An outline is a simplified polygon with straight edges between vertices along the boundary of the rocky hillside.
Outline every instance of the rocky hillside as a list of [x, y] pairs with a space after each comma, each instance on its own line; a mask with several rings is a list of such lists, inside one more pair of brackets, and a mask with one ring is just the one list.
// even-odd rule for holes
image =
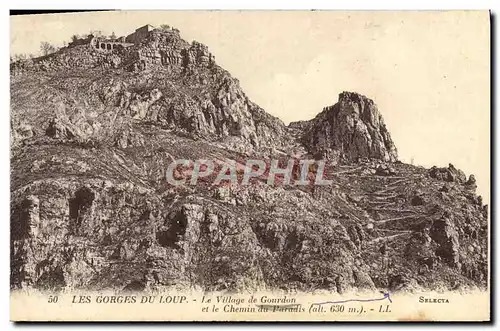
[[[148, 123], [183, 134], [208, 140], [234, 140], [233, 145], [245, 150], [264, 145], [274, 145], [281, 140], [286, 129], [282, 121], [268, 114], [247, 98], [236, 79], [216, 64], [205, 46], [197, 42], [188, 43], [180, 38], [176, 30], [160, 31], [155, 29], [141, 44], [122, 50], [104, 52], [87, 45], [65, 48], [56, 53], [40, 58], [18, 62], [10, 65], [13, 77], [11, 87], [12, 100], [21, 100], [22, 104], [12, 104], [14, 116], [18, 107], [30, 111], [21, 122], [15, 124], [22, 132], [14, 130], [13, 135], [14, 144], [19, 141], [18, 137], [31, 134], [29, 130], [50, 128], [50, 135], [63, 136], [72, 140], [113, 143], [125, 148], [130, 144], [140, 145], [140, 139], [130, 132], [130, 126], [134, 122]], [[31, 73], [37, 74], [29, 80], [24, 79]]]
[[[320, 288], [342, 293], [353, 288], [403, 290], [485, 288], [488, 274], [487, 207], [475, 193], [475, 180], [454, 167], [426, 169], [397, 161], [397, 151], [374, 101], [355, 93], [343, 92], [335, 105], [324, 109], [315, 119], [285, 125], [247, 98], [236, 79], [216, 64], [214, 57], [203, 44], [184, 42], [177, 31], [153, 30], [140, 45], [107, 53], [85, 45], [62, 49], [46, 57], [14, 63], [11, 70], [11, 288], [66, 289], [70, 288], [131, 290], [176, 288], [202, 288], [207, 290], [278, 289], [311, 291]], [[198, 185], [172, 186], [166, 182], [165, 171], [172, 159], [209, 159], [222, 163], [233, 160], [243, 165], [246, 159], [327, 159], [331, 186], [271, 186], [258, 179], [250, 185], [222, 186], [203, 181]]]

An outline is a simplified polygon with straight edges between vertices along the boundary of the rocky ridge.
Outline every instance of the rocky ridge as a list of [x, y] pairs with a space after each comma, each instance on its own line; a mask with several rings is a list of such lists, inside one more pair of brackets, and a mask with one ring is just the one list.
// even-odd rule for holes
[[[325, 108], [314, 120], [285, 124], [248, 99], [236, 79], [218, 65], [205, 45], [183, 41], [177, 30], [153, 30], [141, 44], [121, 51], [103, 52], [86, 45], [63, 49], [46, 57], [11, 64], [11, 282], [13, 288], [30, 287], [53, 290], [71, 288], [134, 290], [175, 287], [213, 290], [276, 289], [313, 291], [320, 288], [341, 293], [350, 289], [430, 290], [483, 288], [487, 285], [488, 209], [475, 193], [475, 180], [454, 167], [426, 169], [397, 162], [397, 151], [375, 102], [357, 93], [342, 92], [336, 104]], [[288, 158], [329, 160], [332, 185], [326, 187], [270, 186], [260, 182], [249, 186], [223, 187], [209, 185], [171, 187], [165, 180], [165, 168], [176, 158], [244, 161], [249, 158]]]

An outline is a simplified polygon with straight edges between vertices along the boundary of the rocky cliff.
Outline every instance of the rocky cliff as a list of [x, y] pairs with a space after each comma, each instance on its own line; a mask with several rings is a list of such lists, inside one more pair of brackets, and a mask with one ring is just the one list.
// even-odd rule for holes
[[[310, 291], [320, 289], [342, 292], [352, 289], [429, 290], [483, 288], [487, 285], [488, 248], [487, 207], [475, 193], [475, 180], [454, 167], [428, 169], [398, 162], [396, 148], [373, 101], [356, 93], [342, 92], [336, 105], [324, 109], [315, 119], [285, 125], [247, 98], [236, 79], [219, 67], [205, 45], [183, 41], [177, 31], [152, 31], [140, 45], [107, 53], [83, 44], [48, 56], [11, 65], [11, 283], [13, 288], [66, 289], [70, 288], [131, 290], [176, 288], [202, 288], [208, 290], [277, 289]], [[269, 186], [262, 180], [246, 186], [223, 187], [210, 184], [171, 186], [165, 180], [165, 168], [177, 158], [243, 162], [248, 159], [327, 159], [331, 186]]]
[[301, 126], [303, 131], [302, 142], [312, 151], [334, 150], [341, 159], [354, 161], [364, 157], [372, 158], [392, 162], [397, 161], [397, 150], [384, 123], [383, 119], [374, 102], [369, 98], [353, 92], [344, 92], [339, 95], [338, 101], [335, 105], [327, 107], [311, 121], [290, 124], [294, 127]]

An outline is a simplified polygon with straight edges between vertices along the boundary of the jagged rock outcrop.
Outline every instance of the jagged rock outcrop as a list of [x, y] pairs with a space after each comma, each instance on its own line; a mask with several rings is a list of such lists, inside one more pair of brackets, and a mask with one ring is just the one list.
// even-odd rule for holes
[[429, 176], [436, 179], [449, 182], [457, 182], [461, 184], [466, 183], [467, 179], [465, 173], [459, 169], [456, 169], [451, 162], [447, 168], [441, 168], [434, 166], [429, 170]]
[[57, 139], [71, 139], [75, 137], [75, 133], [68, 127], [61, 122], [58, 118], [55, 118], [50, 121], [46, 131], [47, 136]]
[[459, 235], [457, 231], [454, 226], [454, 223], [449, 219], [450, 215], [448, 214], [443, 216], [443, 218], [435, 220], [430, 231], [431, 238], [437, 243], [439, 248], [436, 251], [436, 255], [440, 257], [447, 263], [454, 267], [460, 268], [460, 264], [459, 250], [460, 246], [459, 241]]
[[[397, 150], [384, 123], [383, 119], [374, 102], [366, 97], [352, 92], [344, 92], [339, 95], [338, 102], [334, 105], [326, 108], [312, 120], [307, 123], [301, 123], [300, 127], [304, 128], [305, 132], [302, 138], [305, 145], [312, 151], [320, 151], [329, 148], [340, 152], [342, 158], [350, 161], [365, 157], [384, 160], [393, 162], [397, 160]], [[291, 124], [296, 128], [300, 124]]]

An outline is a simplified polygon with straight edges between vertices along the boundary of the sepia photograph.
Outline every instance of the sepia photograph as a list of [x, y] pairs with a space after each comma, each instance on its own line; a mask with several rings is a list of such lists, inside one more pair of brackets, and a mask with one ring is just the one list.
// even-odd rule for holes
[[11, 321], [490, 321], [490, 113], [490, 11], [174, 11], [159, 10], [29, 14], [10, 15], [10, 265]]

